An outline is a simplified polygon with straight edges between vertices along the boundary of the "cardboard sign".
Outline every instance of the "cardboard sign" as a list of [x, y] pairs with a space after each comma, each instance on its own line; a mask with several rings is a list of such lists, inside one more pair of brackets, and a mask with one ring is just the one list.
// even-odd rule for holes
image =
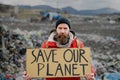
[[38, 49], [27, 49], [27, 59], [26, 63], [27, 69], [27, 73], [32, 77], [75, 77], [84, 76], [86, 74], [91, 73], [91, 64], [90, 49], [88, 48], [47, 48], [49, 49], [44, 48], [40, 48]]

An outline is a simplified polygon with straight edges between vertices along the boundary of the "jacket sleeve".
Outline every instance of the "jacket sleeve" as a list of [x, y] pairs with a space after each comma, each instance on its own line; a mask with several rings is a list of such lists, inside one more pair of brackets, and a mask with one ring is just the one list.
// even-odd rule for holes
[[76, 39], [76, 43], [78, 48], [84, 48], [84, 43], [78, 39]]
[[91, 64], [91, 71], [93, 76], [95, 77], [95, 71], [93, 66]]
[[80, 43], [80, 48], [84, 48], [84, 44], [81, 40]]
[[44, 41], [41, 46], [41, 48], [46, 48], [47, 41]]

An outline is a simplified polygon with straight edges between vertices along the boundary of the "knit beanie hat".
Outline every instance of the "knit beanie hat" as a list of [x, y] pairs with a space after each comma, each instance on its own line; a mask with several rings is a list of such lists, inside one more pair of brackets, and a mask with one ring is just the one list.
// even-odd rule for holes
[[70, 29], [71, 29], [70, 22], [69, 20], [63, 17], [61, 18], [59, 18], [56, 22], [56, 26], [55, 27], [57, 28], [59, 24], [63, 23], [67, 24]]

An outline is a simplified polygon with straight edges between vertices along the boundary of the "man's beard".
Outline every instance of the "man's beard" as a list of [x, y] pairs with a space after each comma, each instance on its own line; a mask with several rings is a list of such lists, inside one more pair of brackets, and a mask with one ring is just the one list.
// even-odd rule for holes
[[56, 40], [59, 44], [64, 45], [68, 43], [69, 41], [69, 35], [67, 34], [56, 34], [54, 38], [54, 40]]

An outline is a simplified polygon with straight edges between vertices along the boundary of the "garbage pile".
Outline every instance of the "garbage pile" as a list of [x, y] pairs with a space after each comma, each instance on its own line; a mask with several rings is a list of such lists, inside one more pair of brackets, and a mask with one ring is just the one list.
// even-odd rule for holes
[[[6, 26], [2, 25], [0, 27], [0, 35], [1, 33], [0, 38], [0, 80], [6, 80], [6, 79], [10, 80], [14, 80], [18, 77], [21, 77], [22, 79], [22, 73], [25, 69], [26, 60], [25, 56], [26, 58], [26, 48], [39, 48], [41, 45], [42, 41], [41, 37], [42, 33], [41, 32], [43, 31], [30, 31], [32, 32], [25, 31], [21, 31], [18, 27], [18, 29], [11, 31], [6, 29], [5, 30]], [[44, 35], [44, 32], [43, 33]]]

